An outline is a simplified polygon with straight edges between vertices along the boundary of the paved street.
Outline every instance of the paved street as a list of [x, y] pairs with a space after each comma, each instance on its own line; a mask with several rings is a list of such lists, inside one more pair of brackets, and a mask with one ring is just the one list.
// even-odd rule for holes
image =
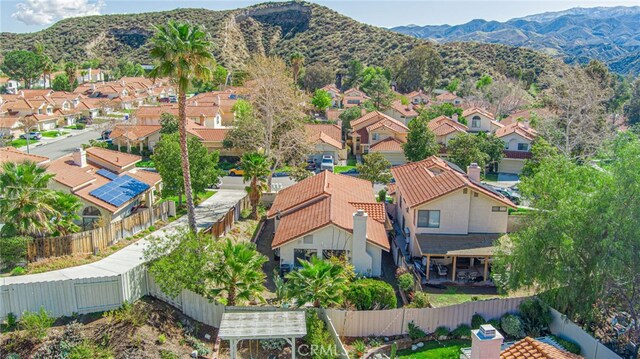
[[[52, 160], [56, 159], [72, 152], [75, 148], [79, 147], [83, 144], [88, 143], [90, 139], [98, 139], [100, 135], [96, 130], [90, 130], [89, 131], [74, 135], [70, 137], [56, 140], [56, 141], [38, 146], [31, 146], [30, 151], [31, 154], [41, 155], [48, 157]], [[26, 152], [26, 146], [20, 149]]]
[[[222, 184], [221, 189], [227, 189], [244, 190], [247, 184], [244, 183], [242, 177], [226, 176], [222, 178]], [[272, 181], [275, 184], [282, 184], [282, 188], [288, 187], [296, 183], [294, 180], [289, 177], [274, 177]]]

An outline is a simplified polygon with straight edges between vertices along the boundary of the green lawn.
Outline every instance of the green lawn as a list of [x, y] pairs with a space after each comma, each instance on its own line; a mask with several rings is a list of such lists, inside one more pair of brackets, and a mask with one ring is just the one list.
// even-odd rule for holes
[[80, 130], [84, 129], [87, 127], [83, 124], [74, 124], [76, 125], [66, 126], [63, 128], [68, 129]]
[[430, 302], [433, 307], [441, 307], [459, 304], [476, 300], [484, 300], [488, 299], [506, 297], [495, 294], [477, 294], [455, 293], [428, 293], [429, 298]]
[[[217, 192], [215, 191], [206, 191], [197, 195], [197, 199], [195, 200], [196, 204], [200, 203], [205, 200], [212, 196]], [[180, 201], [178, 201], [178, 196], [169, 196], [162, 199], [161, 202], [168, 201], [170, 200], [175, 202], [176, 204]], [[184, 195], [182, 199], [183, 201], [183, 206], [185, 202], [185, 200]]]
[[346, 166], [335, 166], [334, 168], [334, 172], [336, 173], [340, 173], [345, 172], [351, 169], [356, 168], [356, 166], [354, 165], [348, 165]]
[[69, 134], [69, 132], [65, 131], [60, 131], [60, 132], [56, 130], [52, 130], [50, 131], [46, 131], [41, 133], [43, 137], [55, 138], [60, 136]]
[[508, 214], [511, 215], [527, 215], [532, 213], [532, 210], [527, 208], [518, 208], [514, 210], [510, 208], [509, 207]]
[[460, 353], [461, 348], [470, 347], [472, 343], [468, 340], [451, 340], [442, 342], [432, 341], [426, 342], [424, 346], [416, 351], [412, 351], [411, 349], [406, 349], [398, 352], [398, 359], [459, 359], [461, 352]]
[[[23, 147], [27, 145], [27, 140], [25, 139], [16, 139], [11, 142], [11, 146], [18, 148]], [[40, 141], [33, 139], [29, 140], [29, 142], [30, 145], [34, 145], [38, 143]]]

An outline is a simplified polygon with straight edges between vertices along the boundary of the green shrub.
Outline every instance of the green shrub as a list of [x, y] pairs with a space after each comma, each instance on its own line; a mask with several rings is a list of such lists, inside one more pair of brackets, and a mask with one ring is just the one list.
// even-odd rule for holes
[[4, 328], [6, 331], [10, 331], [16, 328], [18, 323], [17, 318], [15, 314], [11, 312], [10, 311], [7, 315], [6, 320], [6, 325], [5, 323]]
[[89, 341], [86, 341], [72, 348], [67, 357], [67, 359], [80, 359], [93, 358], [102, 359], [113, 358], [113, 354], [109, 349], [101, 347]]
[[4, 237], [0, 238], [0, 269], [5, 270], [16, 267], [18, 265], [26, 262], [26, 254], [27, 244], [31, 239], [28, 237], [15, 236], [17, 237]]
[[575, 354], [580, 355], [581, 351], [581, 349], [580, 345], [572, 341], [561, 338], [554, 335], [551, 335], [552, 338], [569, 352]]
[[547, 330], [553, 319], [549, 306], [538, 299], [527, 299], [520, 304], [519, 309], [525, 334], [532, 337], [539, 337]]
[[444, 337], [448, 337], [450, 335], [450, 331], [449, 328], [442, 326], [438, 327], [434, 332], [436, 338]]
[[491, 319], [486, 323], [492, 325], [495, 329], [500, 330], [501, 330], [501, 324], [500, 319]]
[[422, 338], [426, 336], [426, 333], [417, 325], [412, 321], [408, 323], [408, 334], [410, 338], [414, 340], [417, 339]]
[[424, 292], [416, 292], [414, 294], [410, 304], [407, 305], [408, 308], [427, 308], [431, 306], [428, 294]]
[[456, 339], [465, 339], [470, 338], [471, 332], [471, 327], [465, 324], [461, 324], [455, 329], [451, 332], [451, 337], [455, 338]]
[[146, 323], [147, 319], [147, 313], [143, 310], [141, 306], [132, 305], [131, 303], [126, 302], [118, 309], [106, 312], [103, 315], [103, 317], [109, 318], [114, 321], [124, 323], [131, 325], [135, 327], [141, 327]]
[[471, 324], [471, 328], [474, 329], [479, 329], [481, 325], [487, 323], [487, 322], [483, 316], [477, 313], [472, 316]]
[[361, 339], [357, 339], [352, 343], [355, 356], [355, 357], [360, 358], [364, 354], [366, 350], [366, 346], [365, 342]]
[[406, 292], [413, 288], [414, 284], [414, 279], [412, 274], [408, 273], [404, 273], [397, 278], [398, 286], [400, 289]]
[[23, 275], [27, 272], [26, 271], [23, 267], [18, 266], [14, 268], [13, 268], [10, 273], [11, 276], [16, 276]]
[[20, 355], [16, 353], [11, 353], [7, 355], [6, 359], [20, 359]]
[[162, 349], [161, 351], [160, 349], [160, 359], [179, 359], [179, 356], [176, 354], [170, 351]]
[[317, 349], [310, 354], [313, 359], [329, 359], [334, 358], [335, 354], [337, 351], [335, 344], [332, 339], [330, 334], [326, 328], [325, 322], [321, 319], [319, 317], [316, 311], [312, 310], [308, 310], [306, 316], [307, 333], [305, 337], [306, 344], [315, 345]]
[[41, 339], [45, 337], [47, 333], [47, 329], [51, 327], [55, 320], [55, 319], [50, 316], [42, 306], [38, 312], [33, 312], [25, 311], [20, 319], [19, 326], [21, 330], [25, 330], [30, 336], [36, 338]]
[[352, 304], [359, 310], [394, 309], [397, 305], [397, 299], [393, 287], [389, 284], [383, 281], [372, 279], [362, 279], [352, 282], [344, 293], [345, 299]]
[[162, 345], [163, 344], [166, 342], [166, 335], [162, 333], [158, 335], [158, 339], [157, 340], [158, 344]]
[[387, 191], [383, 189], [381, 189], [378, 193], [378, 202], [384, 203], [386, 200]]
[[188, 336], [184, 339], [186, 339], [186, 343], [199, 353], [198, 354], [198, 355], [205, 356], [210, 355], [211, 351], [205, 344], [196, 338], [191, 336]]
[[81, 130], [86, 128], [86, 125], [82, 123], [77, 123], [75, 126], [76, 129]]
[[518, 338], [524, 336], [523, 327], [522, 322], [519, 316], [511, 314], [505, 314], [501, 319], [501, 327], [503, 332], [509, 337], [514, 338]]

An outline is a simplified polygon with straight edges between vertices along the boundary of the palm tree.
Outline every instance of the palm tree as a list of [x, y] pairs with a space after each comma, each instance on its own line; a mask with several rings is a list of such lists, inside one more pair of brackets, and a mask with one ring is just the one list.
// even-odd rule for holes
[[295, 298], [298, 306], [304, 305], [305, 303], [312, 302], [315, 307], [337, 305], [342, 303], [342, 292], [346, 289], [347, 279], [343, 272], [345, 270], [338, 264], [312, 257], [311, 261], [299, 260], [303, 268], [291, 272], [286, 275], [288, 288], [291, 297]]
[[292, 68], [292, 72], [294, 83], [297, 87], [299, 75], [301, 71], [303, 63], [304, 63], [304, 57], [301, 53], [297, 52], [295, 52], [290, 56], [290, 60]]
[[176, 83], [178, 92], [179, 132], [181, 152], [181, 162], [184, 178], [184, 183], [189, 227], [191, 231], [196, 232], [195, 208], [193, 199], [187, 143], [186, 93], [190, 85], [194, 80], [207, 81], [211, 79], [212, 75], [211, 69], [216, 65], [211, 51], [212, 46], [208, 35], [200, 25], [170, 21], [164, 26], [154, 26], [156, 32], [152, 40], [153, 47], [151, 51], [151, 57], [156, 60], [156, 64], [150, 73], [151, 78], [168, 77]]
[[227, 297], [223, 299], [227, 306], [235, 306], [239, 301], [247, 301], [255, 298], [263, 300], [262, 293], [265, 288], [264, 284], [266, 276], [262, 269], [263, 264], [269, 260], [256, 250], [255, 244], [249, 243], [238, 243], [234, 244], [229, 238], [223, 242], [219, 243], [220, 247], [215, 263], [206, 277], [210, 278], [214, 288], [209, 288], [208, 292], [215, 297], [220, 297], [225, 293]]
[[0, 232], [4, 236], [41, 236], [59, 231], [61, 233], [71, 233], [79, 228], [71, 221], [75, 218], [75, 212], [81, 207], [77, 197], [47, 188], [48, 182], [54, 175], [47, 174], [44, 169], [31, 162], [26, 162], [18, 164], [7, 162], [2, 167], [0, 174], [0, 219], [5, 223]]
[[53, 62], [49, 56], [45, 54], [44, 49], [44, 45], [41, 43], [37, 43], [35, 46], [36, 54], [40, 57], [41, 65], [42, 63], [43, 79], [46, 86], [47, 82], [51, 88], [51, 74], [55, 67]]
[[243, 171], [243, 178], [244, 182], [250, 181], [250, 185], [245, 188], [249, 196], [252, 208], [251, 217], [253, 219], [258, 219], [258, 206], [260, 203], [262, 192], [267, 189], [266, 177], [271, 173], [270, 168], [270, 163], [264, 155], [256, 152], [247, 152], [242, 157], [240, 166]]
[[77, 67], [75, 63], [73, 62], [66, 62], [64, 68], [65, 73], [67, 76], [69, 80], [69, 84], [72, 86], [76, 78], [76, 73]]

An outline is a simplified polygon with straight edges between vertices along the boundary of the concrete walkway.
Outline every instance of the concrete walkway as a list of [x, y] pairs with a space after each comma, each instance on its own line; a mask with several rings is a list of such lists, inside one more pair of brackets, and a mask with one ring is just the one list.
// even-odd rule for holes
[[[150, 236], [163, 237], [176, 232], [180, 227], [187, 227], [187, 215], [150, 234], [146, 237], [101, 260], [89, 264], [42, 273], [29, 275], [0, 278], [0, 287], [4, 285], [43, 282], [111, 276], [125, 273], [144, 263], [143, 256], [144, 249], [148, 244], [147, 238]], [[208, 228], [223, 216], [243, 198], [247, 195], [244, 190], [221, 190], [196, 207], [196, 219], [199, 230]]]

